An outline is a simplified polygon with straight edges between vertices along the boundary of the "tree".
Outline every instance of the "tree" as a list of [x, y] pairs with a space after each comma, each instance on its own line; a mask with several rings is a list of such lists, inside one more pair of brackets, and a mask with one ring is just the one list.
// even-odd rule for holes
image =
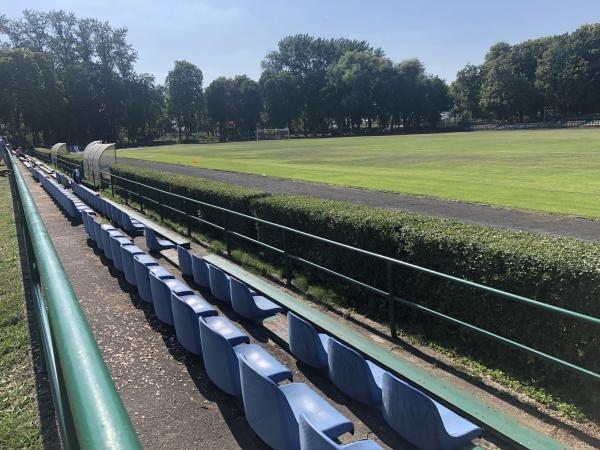
[[469, 119], [480, 118], [482, 115], [480, 105], [480, 100], [482, 80], [481, 66], [472, 65], [468, 65], [457, 73], [456, 80], [451, 84], [450, 91], [455, 105], [456, 111], [458, 116]]
[[182, 128], [185, 129], [186, 142], [189, 142], [192, 132], [197, 130], [200, 123], [202, 113], [204, 106], [204, 97], [202, 87], [203, 75], [200, 69], [191, 63], [184, 61], [176, 61], [174, 69], [168, 73], [166, 80], [167, 96], [167, 113], [177, 127], [180, 141]]
[[264, 102], [264, 107], [268, 124], [272, 127], [281, 128], [285, 127], [292, 128], [292, 123], [299, 117], [302, 110], [302, 99], [299, 88], [293, 76], [288, 72], [273, 72], [266, 70], [262, 74], [260, 80]]

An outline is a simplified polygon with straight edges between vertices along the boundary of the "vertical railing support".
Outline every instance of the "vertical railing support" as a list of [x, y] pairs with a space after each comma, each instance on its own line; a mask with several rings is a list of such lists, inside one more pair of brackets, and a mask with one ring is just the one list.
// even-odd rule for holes
[[184, 200], [185, 211], [187, 228], [187, 236], [191, 238], [191, 217], [189, 209], [189, 204], [188, 199]]
[[114, 185], [114, 179], [112, 173], [110, 174], [110, 178], [111, 188], [112, 196], [113, 200], [115, 198]]
[[163, 224], [164, 222], [164, 216], [162, 204], [162, 192], [159, 191], [158, 200], [159, 205], [160, 219]]
[[284, 263], [284, 267], [286, 283], [289, 286], [291, 286], [292, 280], [291, 262], [288, 253], [287, 238], [287, 234], [285, 230], [281, 230], [283, 231], [282, 236]]
[[392, 337], [396, 337], [397, 335], [396, 315], [395, 310], [394, 292], [393, 271], [393, 266], [391, 261], [387, 261], [387, 281], [388, 303], [389, 325], [390, 329], [390, 333]]

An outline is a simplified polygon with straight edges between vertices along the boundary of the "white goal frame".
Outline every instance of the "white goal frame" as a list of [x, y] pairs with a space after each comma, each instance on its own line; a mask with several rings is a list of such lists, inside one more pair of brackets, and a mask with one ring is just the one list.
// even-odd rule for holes
[[290, 133], [289, 128], [269, 129], [265, 128], [261, 129], [256, 128], [256, 141], [265, 140], [275, 140], [290, 139]]

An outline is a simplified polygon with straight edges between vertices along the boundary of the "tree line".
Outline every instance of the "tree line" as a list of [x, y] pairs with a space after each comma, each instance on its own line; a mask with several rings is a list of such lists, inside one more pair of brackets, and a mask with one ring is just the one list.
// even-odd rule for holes
[[491, 119], [515, 122], [532, 121], [543, 121], [571, 116], [590, 115], [600, 113], [600, 24], [583, 25], [572, 33], [529, 40], [513, 46], [503, 42], [492, 45], [481, 65], [468, 65], [458, 72], [456, 79], [451, 86], [455, 114], [466, 119]]
[[537, 39], [513, 46], [503, 43], [493, 45], [480, 66], [467, 65], [450, 86], [439, 77], [429, 74], [417, 58], [394, 63], [381, 50], [363, 41], [342, 38], [326, 39], [303, 34], [285, 37], [262, 61], [262, 74], [257, 81], [245, 75], [217, 78], [205, 87], [201, 69], [186, 61], [177, 61], [161, 86], [151, 74], [137, 74], [133, 68], [137, 54], [127, 41], [127, 28], [113, 28], [109, 23], [60, 11], [40, 12], [26, 9], [20, 18], [10, 19], [0, 16], [0, 126], [19, 140], [34, 145], [64, 142], [82, 144], [98, 139], [133, 145], [148, 145], [167, 133], [176, 132], [180, 141], [191, 142], [199, 132], [221, 139], [248, 138], [257, 127], [284, 128], [307, 135], [341, 135], [377, 132], [403, 132], [438, 126], [442, 116], [461, 119], [536, 120], [547, 115], [586, 114], [600, 112], [600, 25], [587, 25], [570, 34]]

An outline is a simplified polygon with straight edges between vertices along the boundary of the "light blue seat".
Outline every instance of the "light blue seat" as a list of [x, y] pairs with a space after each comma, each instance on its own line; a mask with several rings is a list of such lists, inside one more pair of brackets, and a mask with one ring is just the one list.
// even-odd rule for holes
[[113, 260], [112, 253], [112, 248], [110, 244], [111, 237], [125, 237], [118, 229], [108, 230], [103, 228], [101, 231], [102, 240], [102, 244], [104, 251], [105, 257], [111, 261]]
[[262, 375], [277, 383], [286, 379], [292, 380], [292, 373], [258, 344], [243, 344], [232, 347], [231, 342], [210, 324], [208, 319], [200, 318], [199, 323], [205, 369], [210, 379], [222, 390], [231, 395], [241, 396], [238, 356], [243, 355], [258, 367]]
[[309, 414], [304, 414], [299, 417], [300, 433], [300, 445], [301, 449], [320, 450], [340, 450], [344, 449], [361, 450], [384, 450], [376, 442], [366, 439], [343, 445], [336, 442], [315, 427], [309, 417]]
[[106, 224], [100, 224], [99, 228], [97, 228], [96, 235], [96, 243], [99, 249], [101, 249], [104, 253], [104, 242], [105, 240], [102, 235], [104, 231], [105, 232], [115, 230], [117, 229], [114, 226]]
[[283, 310], [280, 306], [262, 296], [257, 295], [242, 282], [234, 278], [230, 278], [230, 284], [231, 302], [233, 310], [242, 317], [252, 320], [260, 320], [276, 314]]
[[101, 229], [100, 231], [101, 225], [102, 224], [94, 220], [95, 221], [91, 222], [92, 227], [91, 228], [92, 232], [91, 236], [96, 246], [96, 247], [100, 249], [100, 247], [98, 243], [99, 239], [101, 242]]
[[190, 252], [182, 246], [177, 246], [177, 250], [179, 266], [179, 269], [182, 274], [183, 275], [192, 277], [193, 275], [192, 257]]
[[242, 395], [246, 418], [250, 426], [265, 443], [276, 450], [300, 450], [299, 423], [299, 418], [302, 414], [311, 413], [311, 417], [316, 428], [324, 433], [330, 438], [334, 439], [347, 432], [353, 432], [353, 424], [304, 383], [293, 383], [279, 386], [259, 371], [247, 358], [241, 355], [239, 360]]
[[318, 333], [312, 325], [292, 312], [288, 312], [287, 316], [288, 320], [288, 335], [290, 352], [299, 360], [313, 367], [320, 369], [328, 367], [328, 355], [327, 355], [329, 336], [325, 334]]
[[120, 216], [122, 224], [122, 228], [130, 235], [136, 235], [144, 233], [145, 226], [140, 222], [133, 219], [126, 213], [120, 210]]
[[202, 288], [210, 288], [210, 282], [209, 269], [208, 264], [199, 256], [191, 253], [193, 275], [193, 279], [195, 284]]
[[152, 299], [156, 316], [164, 323], [170, 325], [174, 325], [173, 313], [171, 299], [171, 292], [179, 296], [194, 295], [194, 291], [185, 283], [175, 278], [167, 272], [168, 275], [161, 276], [161, 272], [154, 270], [150, 270], [150, 284], [152, 295]]
[[455, 449], [462, 446], [481, 435], [482, 430], [478, 427], [432, 399], [420, 391], [399, 379], [391, 374], [386, 372], [383, 376], [382, 390], [384, 418], [391, 428], [411, 443], [421, 448], [432, 449]]
[[168, 249], [175, 248], [175, 244], [168, 240], [158, 238], [156, 233], [153, 229], [146, 227], [144, 231], [144, 234], [147, 246], [150, 251], [159, 252], [159, 251]]
[[123, 273], [123, 266], [121, 256], [121, 251], [120, 247], [124, 245], [133, 245], [133, 242], [129, 238], [122, 236], [110, 236], [110, 246], [113, 265], [114, 268]]
[[382, 378], [385, 371], [364, 358], [356, 351], [342, 344], [332, 337], [330, 337], [328, 343], [328, 362], [330, 379], [342, 392], [358, 401], [368, 405], [376, 405], [382, 402], [381, 386]]
[[126, 281], [130, 284], [134, 286], [136, 285], [136, 281], [134, 265], [133, 260], [134, 256], [144, 254], [144, 252], [138, 247], [134, 245], [124, 245], [120, 247], [121, 257], [121, 261]]
[[197, 295], [178, 295], [171, 291], [171, 303], [173, 315], [173, 323], [175, 327], [177, 339], [182, 346], [190, 352], [200, 356], [202, 355], [202, 350], [198, 319], [201, 317], [209, 317], [218, 315], [218, 311], [214, 308], [201, 297]]
[[227, 303], [231, 303], [231, 299], [230, 282], [231, 277], [226, 274], [216, 267], [208, 263], [209, 268], [209, 272], [210, 288], [211, 294], [219, 301]]
[[145, 302], [152, 303], [152, 295], [150, 287], [149, 272], [149, 267], [158, 266], [158, 262], [150, 256], [145, 254], [138, 254], [133, 257], [133, 261], [136, 284], [140, 296]]

